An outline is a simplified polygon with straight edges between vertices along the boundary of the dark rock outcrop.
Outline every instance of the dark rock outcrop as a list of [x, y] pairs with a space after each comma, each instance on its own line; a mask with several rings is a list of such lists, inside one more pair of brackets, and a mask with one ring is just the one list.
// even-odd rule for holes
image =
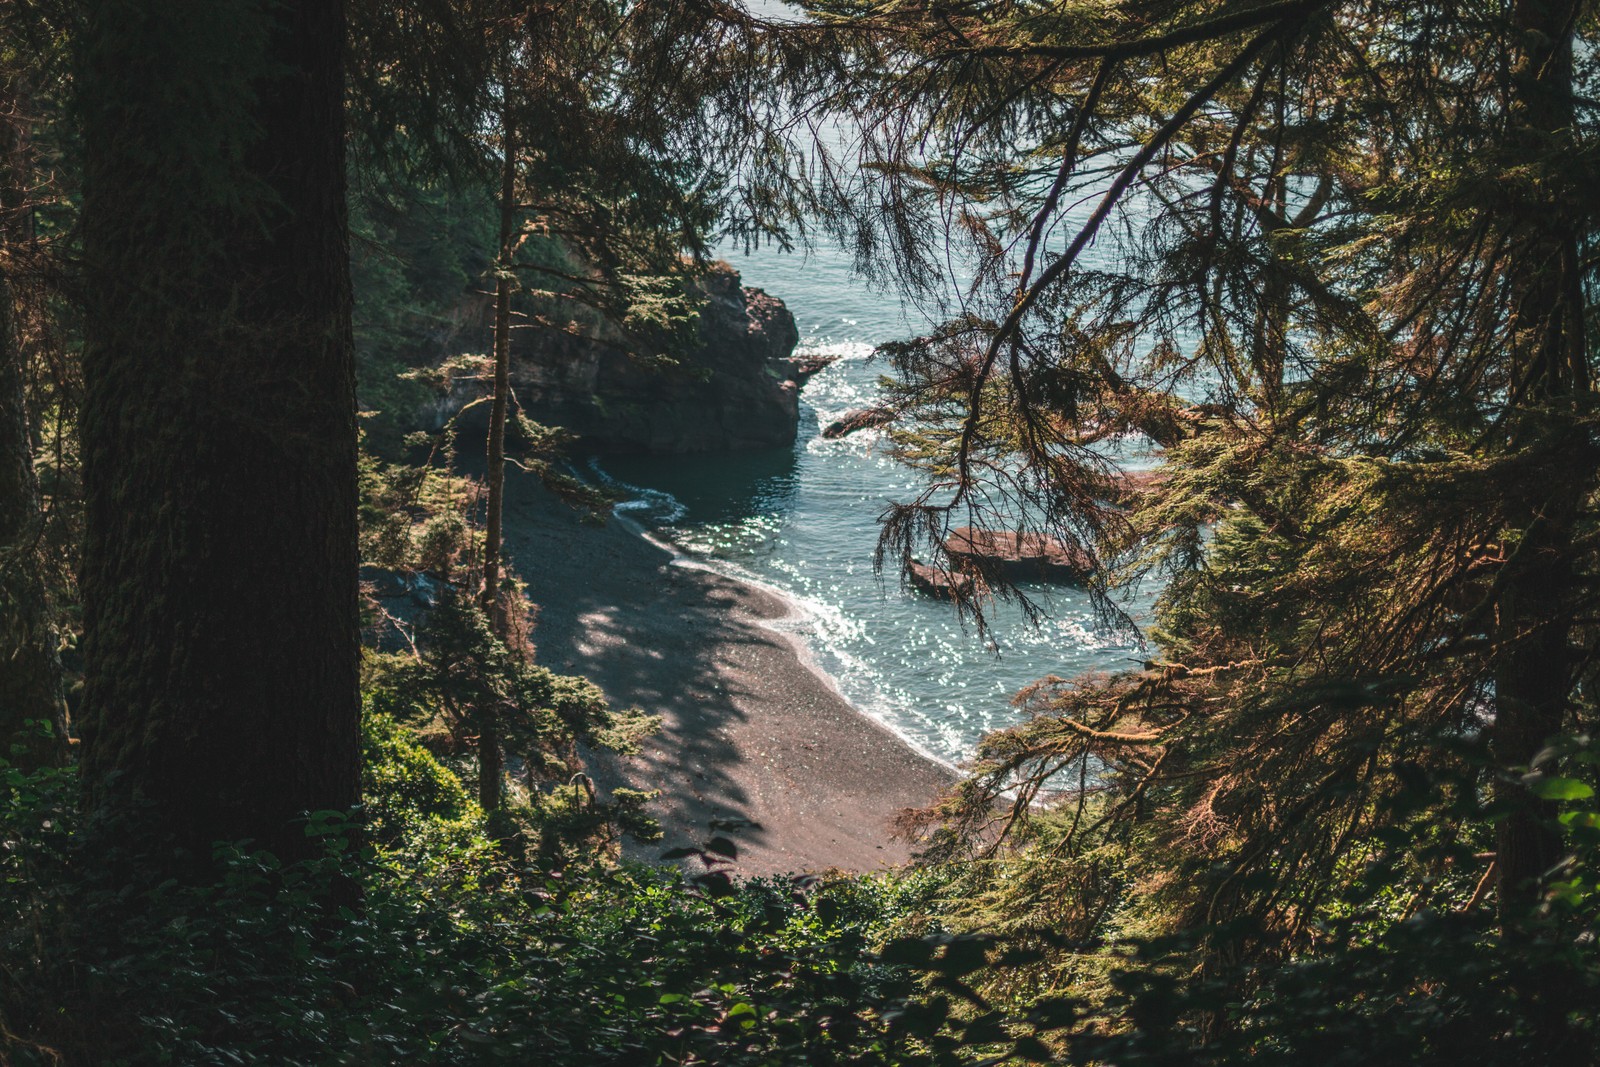
[[[603, 327], [581, 335], [549, 329], [518, 329], [513, 335], [511, 382], [519, 405], [534, 422], [566, 429], [590, 451], [674, 453], [787, 447], [795, 441], [799, 414], [798, 390], [806, 379], [833, 361], [827, 357], [793, 357], [799, 330], [784, 303], [759, 289], [742, 287], [739, 273], [723, 263], [697, 282], [707, 298], [700, 314], [698, 347], [673, 361], [631, 356], [621, 334]], [[428, 420], [437, 427], [486, 391], [484, 382], [460, 382]], [[487, 404], [466, 414], [466, 425], [481, 423]]]
[[970, 569], [980, 574], [1010, 581], [1041, 581], [1070, 584], [1083, 581], [1094, 570], [1090, 557], [1080, 549], [1052, 537], [1036, 534], [960, 527], [953, 530], [943, 543], [944, 550], [955, 565]]

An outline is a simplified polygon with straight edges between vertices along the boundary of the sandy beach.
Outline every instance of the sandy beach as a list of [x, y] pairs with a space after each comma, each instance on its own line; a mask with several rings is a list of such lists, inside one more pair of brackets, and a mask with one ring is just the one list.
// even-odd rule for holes
[[662, 716], [664, 726], [639, 755], [595, 770], [599, 786], [627, 785], [661, 792], [653, 811], [666, 833], [660, 844], [628, 846], [635, 859], [656, 859], [664, 849], [703, 841], [712, 819], [743, 819], [761, 825], [735, 835], [741, 851], [735, 869], [744, 876], [843, 869], [864, 872], [908, 862], [912, 845], [892, 837], [890, 821], [901, 808], [926, 806], [955, 779], [955, 772], [915, 751], [906, 741], [852, 707], [803, 661], [794, 639], [761, 624], [790, 614], [789, 603], [762, 589], [674, 561], [675, 555], [617, 520], [594, 526], [515, 470], [507, 477], [506, 547], [540, 611], [535, 637], [540, 661], [552, 669], [588, 676], [619, 706], [637, 706]]

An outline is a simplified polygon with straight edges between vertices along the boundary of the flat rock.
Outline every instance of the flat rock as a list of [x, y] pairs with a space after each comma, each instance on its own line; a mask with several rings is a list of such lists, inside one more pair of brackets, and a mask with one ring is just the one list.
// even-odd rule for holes
[[974, 579], [970, 575], [958, 574], [952, 575], [919, 561], [911, 561], [907, 575], [909, 583], [914, 590], [929, 597], [952, 600], [969, 598], [976, 592]]
[[942, 545], [953, 563], [966, 565], [985, 575], [994, 575], [1010, 581], [1041, 581], [1068, 584], [1081, 582], [1093, 572], [1092, 560], [1082, 549], [1045, 535], [960, 527], [952, 530]]
[[801, 388], [816, 374], [838, 361], [839, 357], [830, 355], [809, 355], [775, 359], [770, 363], [775, 375], [793, 382]]

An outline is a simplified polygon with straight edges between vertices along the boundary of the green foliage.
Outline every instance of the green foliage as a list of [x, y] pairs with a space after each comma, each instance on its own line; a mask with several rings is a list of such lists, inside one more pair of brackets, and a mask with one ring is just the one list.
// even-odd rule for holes
[[[1596, 510], [1594, 324], [1596, 222], [1587, 161], [1595, 154], [1596, 19], [1583, 4], [1286, 3], [966, 5], [822, 3], [806, 5], [837, 37], [852, 92], [819, 93], [859, 117], [859, 172], [833, 220], [880, 269], [921, 287], [941, 255], [971, 267], [958, 316], [913, 341], [888, 346], [897, 455], [929, 474], [924, 492], [890, 510], [881, 559], [940, 558], [951, 525], [1024, 526], [1085, 547], [1097, 560], [1090, 588], [1108, 622], [1125, 622], [1111, 589], [1154, 576], [1164, 582], [1145, 664], [1110, 676], [1044, 679], [1017, 698], [1029, 719], [982, 742], [974, 776], [928, 817], [943, 826], [934, 859], [968, 858], [951, 905], [969, 930], [1026, 927], [1091, 947], [1054, 946], [1014, 997], [1059, 979], [1083, 995], [1090, 1022], [1060, 1052], [1103, 1062], [1311, 1062], [1593, 1059], [1587, 919], [1557, 922], [1593, 781], [1584, 754], [1549, 739], [1595, 728]], [[1157, 483], [1129, 493], [1116, 467], [1160, 463]]]
[[377, 684], [385, 690], [388, 704], [405, 708], [413, 719], [444, 715], [454, 729], [471, 730], [479, 709], [496, 708], [509, 746], [527, 758], [536, 774], [568, 775], [580, 769], [573, 762], [573, 746], [581, 743], [621, 753], [635, 752], [638, 740], [655, 730], [655, 719], [635, 712], [610, 710], [598, 688], [580, 677], [558, 675], [520, 655], [494, 635], [492, 626], [475, 600], [454, 589], [446, 587], [417, 628], [418, 657], [390, 661]]
[[472, 481], [433, 464], [413, 465], [384, 462], [365, 448], [358, 456], [360, 548], [363, 563], [399, 572], [426, 572], [441, 578], [456, 573], [473, 550], [466, 513], [478, 492]]
[[[1600, 1052], [1600, 1015], [1594, 1008], [1600, 961], [1593, 944], [1600, 933], [1600, 814], [1594, 810], [1595, 754], [1587, 737], [1562, 740], [1543, 753], [1524, 780], [1533, 796], [1558, 798], [1563, 856], [1541, 881], [1535, 909], [1506, 937], [1488, 900], [1490, 825], [1509, 815], [1509, 800], [1492, 800], [1456, 768], [1403, 767], [1379, 801], [1383, 826], [1360, 841], [1338, 873], [1339, 890], [1296, 916], [1269, 912], [1196, 921], [1188, 902], [1193, 888], [1174, 881], [1170, 854], [1160, 846], [1159, 825], [1106, 819], [1118, 800], [1104, 794], [1030, 813], [1007, 849], [943, 862], [943, 881], [926, 908], [945, 929], [994, 939], [983, 964], [965, 977], [974, 992], [1023, 1020], [1068, 1015], [1071, 1025], [1037, 1034], [1060, 1061], [1085, 1064], [1360, 1064], [1380, 1060], [1405, 1064], [1591, 1062]], [[1272, 890], [1273, 877], [1238, 878], [1241, 896]], [[1003, 734], [984, 744], [989, 759], [1004, 758], [1009, 741]], [[903, 960], [933, 960], [933, 948], [897, 948]], [[1460, 758], [1492, 766], [1488, 754], [1464, 745]], [[1187, 875], [1206, 886], [1206, 871]]]
[[[368, 721], [368, 778], [383, 844], [351, 848], [344, 817], [330, 812], [306, 824], [327, 846], [323, 857], [288, 868], [246, 845], [218, 846], [213, 879], [184, 886], [113, 852], [117, 870], [89, 860], [107, 853], [83, 847], [91, 834], [117, 834], [117, 827], [80, 825], [72, 772], [5, 773], [0, 856], [0, 1040], [8, 1062], [19, 1064], [271, 1063], [284, 1065], [541, 1063], [634, 1065], [697, 1062], [728, 1064], [930, 1063], [916, 1028], [896, 1021], [911, 973], [873, 958], [871, 950], [886, 928], [927, 900], [928, 880], [827, 882], [812, 887], [762, 880], [714, 894], [672, 871], [578, 865], [557, 872], [517, 865], [472, 833], [434, 833], [473, 815], [457, 783], [389, 724]], [[341, 906], [352, 880], [364, 891], [359, 907]]]
[[433, 359], [446, 340], [462, 329], [470, 309], [473, 288], [489, 265], [494, 238], [492, 202], [485, 190], [468, 185], [458, 190], [447, 183], [423, 179], [379, 183], [375, 175], [366, 181], [358, 177], [351, 200], [351, 271], [358, 384], [369, 445], [390, 459], [400, 455], [404, 432], [413, 426], [432, 394], [411, 372]]
[[[1600, 1052], [1600, 1014], [1594, 1009], [1600, 962], [1593, 948], [1600, 925], [1600, 891], [1595, 878], [1600, 855], [1592, 828], [1598, 819], [1585, 782], [1544, 779], [1573, 800], [1558, 818], [1565, 827], [1565, 857], [1545, 881], [1537, 912], [1513, 939], [1502, 937], [1492, 912], [1471, 889], [1482, 873], [1481, 854], [1441, 837], [1436, 824], [1421, 822], [1370, 843], [1343, 891], [1307, 939], [1283, 960], [1250, 963], [1251, 944], [1269, 931], [1247, 921], [1139, 941], [1111, 973], [1120, 993], [1102, 1005], [1120, 1025], [1074, 1042], [1074, 1060], [1083, 1062], [1348, 1065], [1370, 1062], [1375, 1053], [1394, 1063], [1443, 1065], [1467, 1060], [1492, 1065], [1591, 1062]], [[1591, 769], [1594, 759], [1586, 738], [1564, 744], [1570, 763]], [[1210, 942], [1212, 966], [1190, 971], [1187, 961], [1201, 942]], [[1163, 963], [1173, 977], [1160, 981]]]
[[363, 805], [366, 834], [380, 848], [416, 853], [429, 844], [449, 852], [468, 852], [487, 844], [481, 833], [483, 814], [456, 774], [427, 749], [404, 726], [376, 709], [370, 695], [365, 704], [363, 719]]
[[[598, 688], [583, 678], [555, 674], [497, 637], [478, 602], [446, 583], [415, 629], [415, 643], [410, 654], [368, 654], [369, 746], [381, 739], [393, 756], [407, 756], [407, 776], [391, 785], [414, 783], [422, 794], [402, 793], [396, 798], [408, 806], [419, 799], [443, 805], [460, 790], [459, 780], [401, 732], [397, 723], [409, 723], [435, 735], [435, 744], [448, 753], [462, 753], [477, 738], [486, 712], [492, 714], [506, 752], [520, 761], [524, 786], [494, 834], [534, 843], [545, 864], [614, 852], [622, 833], [652, 841], [661, 833], [645, 809], [652, 794], [623, 788], [600, 800], [584, 772], [579, 746], [627, 755], [659, 727], [657, 718], [634, 709], [611, 709]], [[466, 812], [450, 800], [450, 807], [425, 814], [460, 819]], [[391, 818], [389, 834], [397, 833], [407, 820]], [[417, 815], [415, 806], [401, 810]]]
[[[220, 845], [208, 877], [179, 885], [115, 846], [119, 826], [81, 826], [74, 774], [0, 767], [0, 1034], [7, 1062], [942, 1064], [1056, 1059], [1117, 1064], [1596, 1062], [1600, 840], [1594, 752], [1582, 736], [1538, 751], [1553, 732], [1593, 726], [1597, 680], [1593, 363], [1595, 18], [1583, 5], [1318, 4], [942, 5], [819, 0], [812, 25], [774, 29], [724, 5], [355, 4], [357, 344], [372, 447], [393, 458], [428, 391], [483, 376], [469, 333], [495, 250], [490, 171], [515, 130], [517, 315], [546, 332], [612, 340], [663, 366], [695, 329], [694, 258], [724, 211], [741, 233], [773, 233], [804, 199], [867, 260], [925, 292], [957, 222], [980, 268], [964, 316], [888, 351], [898, 454], [936, 482], [889, 530], [903, 557], [978, 499], [1099, 551], [1103, 578], [1167, 577], [1153, 633], [1161, 657], [1118, 677], [1044, 681], [1019, 697], [1029, 721], [984, 740], [973, 776], [938, 809], [937, 872], [877, 880], [734, 882], [729, 827], [688, 853], [696, 875], [607, 865], [621, 832], [649, 840], [648, 794], [618, 789], [602, 801], [580, 769], [580, 744], [628, 752], [652, 723], [608, 708], [593, 685], [537, 665], [519, 583], [496, 590], [516, 618], [498, 637], [473, 596], [475, 484], [439, 470], [362, 461], [363, 559], [418, 591], [368, 665], [363, 843], [340, 814], [308, 819], [326, 854], [288, 869], [244, 842]], [[216, 208], [255, 222], [277, 209], [238, 175], [254, 66], [222, 63], [160, 127], [169, 138], [136, 161], [165, 180], [129, 182], [132, 230], [187, 248]], [[31, 338], [45, 486], [63, 559], [74, 536], [73, 378]], [[504, 821], [487, 826], [457, 766], [491, 712], [526, 780]], [[122, 64], [213, 63], [240, 50], [167, 17], [97, 47]], [[64, 51], [54, 4], [4, 7], [0, 65], [11, 71]], [[859, 171], [842, 169], [832, 146], [787, 171], [793, 117], [861, 119]], [[516, 416], [528, 467], [597, 512], [607, 502], [559, 469], [560, 434]], [[1143, 497], [1119, 496], [1109, 457], [1137, 437], [1162, 454], [1167, 479]], [[231, 249], [209, 239], [157, 296], [191, 305]], [[1490, 853], [1556, 842], [1535, 879], [1503, 881], [1492, 919]], [[30, 213], [47, 237], [72, 232], [66, 196]], [[73, 135], [51, 120], [36, 143], [70, 160]], [[259, 37], [259, 10], [242, 4], [227, 33]], [[756, 91], [771, 70], [790, 80], [776, 109]], [[178, 196], [180, 226], [139, 226]], [[119, 114], [125, 102], [89, 95], [88, 111]], [[1091, 241], [1111, 250], [1099, 266], [1079, 261]]]

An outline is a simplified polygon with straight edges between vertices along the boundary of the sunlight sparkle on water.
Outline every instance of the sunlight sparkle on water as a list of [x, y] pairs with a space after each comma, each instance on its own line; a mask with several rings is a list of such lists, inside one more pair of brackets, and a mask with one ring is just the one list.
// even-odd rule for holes
[[803, 263], [799, 257], [764, 252], [731, 258], [746, 281], [786, 300], [801, 327], [801, 353], [840, 357], [805, 387], [798, 441], [792, 450], [713, 456], [608, 458], [597, 471], [629, 488], [634, 497], [626, 511], [716, 569], [777, 588], [798, 604], [801, 616], [783, 627], [797, 631], [848, 699], [937, 756], [957, 762], [969, 758], [983, 733], [1018, 721], [1010, 696], [1037, 677], [1125, 667], [1139, 652], [1129, 635], [1099, 627], [1083, 590], [1029, 588], [1047, 612], [1042, 624], [1034, 628], [1013, 605], [995, 605], [987, 640], [944, 603], [929, 601], [900, 588], [896, 576], [875, 574], [873, 563], [881, 513], [890, 501], [910, 498], [918, 487], [918, 475], [887, 456], [882, 431], [867, 431], [833, 442], [819, 437], [819, 427], [851, 409], [874, 404], [886, 363], [870, 358], [877, 343], [918, 332], [898, 300], [873, 291], [851, 275], [846, 257], [819, 252]]

